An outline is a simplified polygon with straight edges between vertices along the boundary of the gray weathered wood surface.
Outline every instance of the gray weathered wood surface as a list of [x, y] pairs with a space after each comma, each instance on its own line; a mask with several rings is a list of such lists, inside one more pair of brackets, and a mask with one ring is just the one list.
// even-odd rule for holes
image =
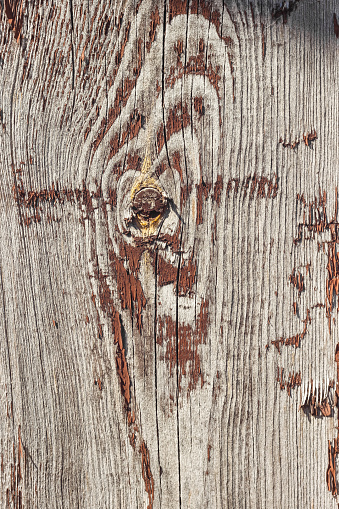
[[[339, 75], [338, 68], [339, 0], [305, 0], [286, 2], [226, 0], [154, 1], [2, 0], [0, 28], [0, 448], [0, 506], [6, 508], [226, 508], [323, 509], [338, 507], [327, 485], [331, 480], [327, 443], [338, 436], [334, 389], [337, 378], [335, 352], [338, 341], [337, 304], [336, 209], [338, 177]], [[136, 190], [146, 186], [157, 187], [169, 200], [164, 216], [148, 228], [132, 217], [131, 200]]]

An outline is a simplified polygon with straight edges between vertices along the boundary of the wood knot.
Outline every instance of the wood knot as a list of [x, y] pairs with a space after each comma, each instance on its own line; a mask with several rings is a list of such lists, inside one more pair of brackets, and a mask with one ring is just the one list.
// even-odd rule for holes
[[158, 189], [150, 187], [145, 187], [135, 193], [132, 202], [132, 209], [134, 213], [142, 224], [146, 222], [148, 223], [153, 222], [158, 220], [164, 212], [166, 208], [167, 204], [167, 199]]

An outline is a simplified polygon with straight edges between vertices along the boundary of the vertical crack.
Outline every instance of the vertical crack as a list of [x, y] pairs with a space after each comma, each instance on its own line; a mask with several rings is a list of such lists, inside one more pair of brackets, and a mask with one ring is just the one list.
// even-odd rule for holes
[[181, 230], [180, 239], [179, 254], [179, 258], [177, 275], [176, 290], [176, 321], [175, 319], [176, 327], [176, 357], [177, 373], [176, 371], [177, 379], [176, 404], [177, 418], [177, 431], [178, 453], [178, 465], [179, 487], [179, 508], [181, 509], [181, 473], [180, 450], [180, 438], [179, 415], [179, 344], [178, 346], [179, 340], [179, 279], [181, 267], [182, 240], [182, 228]]
[[158, 460], [160, 472], [160, 492], [161, 490], [161, 475], [162, 473], [160, 459], [160, 452], [159, 433], [158, 410], [158, 395], [157, 390], [158, 386], [157, 379], [157, 282], [158, 260], [158, 252], [156, 249], [155, 258], [155, 264], [154, 268], [155, 276], [155, 292], [154, 315], [154, 345], [155, 379], [155, 400], [156, 422], [157, 441], [158, 453]]

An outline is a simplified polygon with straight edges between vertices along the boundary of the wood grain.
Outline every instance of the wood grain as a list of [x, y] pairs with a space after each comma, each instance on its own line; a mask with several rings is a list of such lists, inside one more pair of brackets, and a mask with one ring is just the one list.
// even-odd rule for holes
[[[339, 274], [338, 241], [338, 4], [337, 0], [283, 2], [200, 0], [82, 2], [78, 0], [47, 2], [6, 0], [0, 3], [0, 233], [0, 507], [17, 508], [232, 508], [336, 508], [338, 413], [336, 406]], [[136, 194], [149, 187], [164, 205], [160, 215], [144, 221], [133, 205]]]

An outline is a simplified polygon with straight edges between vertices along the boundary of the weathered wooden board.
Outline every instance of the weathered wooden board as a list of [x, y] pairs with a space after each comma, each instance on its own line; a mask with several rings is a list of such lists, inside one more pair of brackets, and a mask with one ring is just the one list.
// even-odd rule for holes
[[0, 238], [0, 504], [10, 508], [274, 508], [336, 508], [337, 411], [336, 406], [339, 274], [337, 196], [338, 177], [339, 75], [338, 66], [339, 0], [260, 1], [152, 0], [103, 2], [3, 0], [1, 5], [0, 38]]

